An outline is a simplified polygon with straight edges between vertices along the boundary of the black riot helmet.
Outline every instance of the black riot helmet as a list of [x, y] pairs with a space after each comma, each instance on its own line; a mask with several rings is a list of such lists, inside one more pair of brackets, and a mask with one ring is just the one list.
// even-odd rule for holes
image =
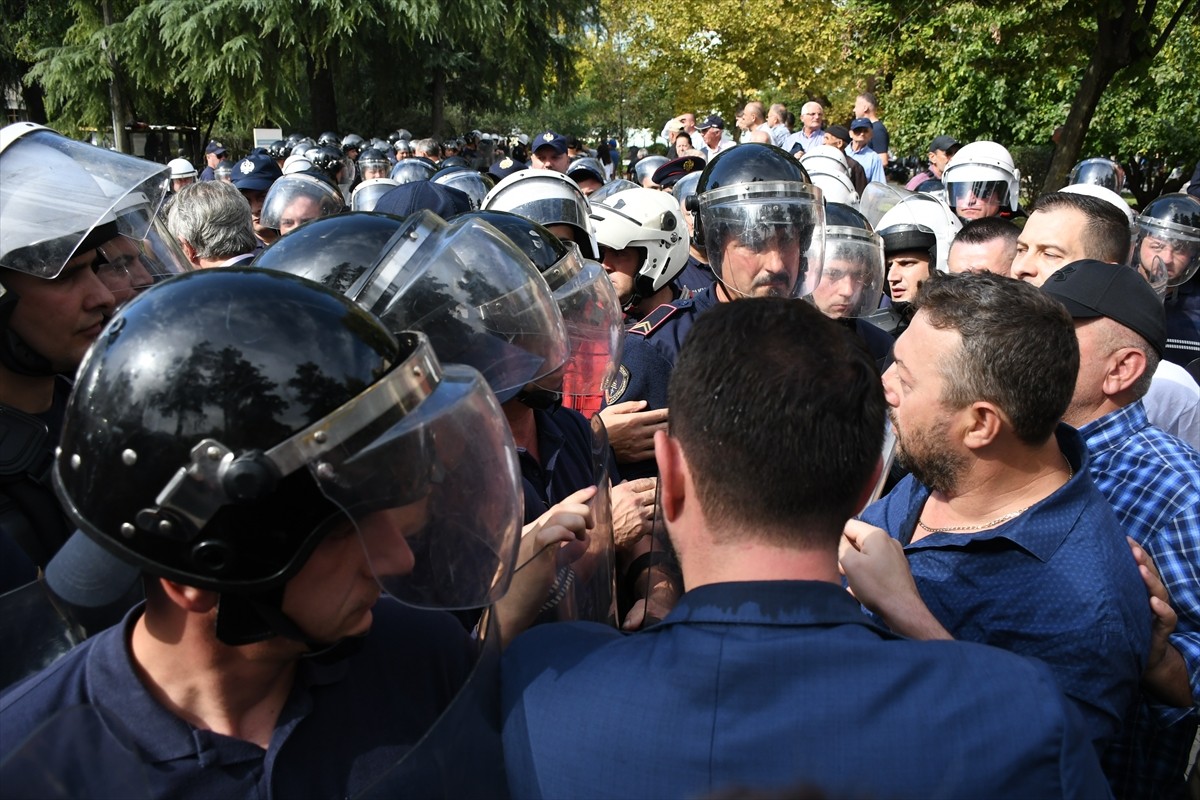
[[851, 206], [835, 202], [827, 202], [825, 206], [825, 237], [824, 260], [821, 280], [809, 299], [826, 315], [837, 318], [853, 318], [867, 316], [877, 309], [882, 296], [885, 274], [884, 243], [863, 214]]
[[1102, 158], [1090, 158], [1080, 162], [1073, 167], [1068, 178], [1068, 185], [1085, 184], [1098, 185], [1118, 193], [1124, 189], [1124, 172], [1118, 163], [1110, 159]]
[[341, 174], [345, 167], [344, 155], [338, 146], [321, 146], [309, 151], [306, 155], [315, 168], [328, 175], [335, 184], [339, 183]]
[[469, 168], [470, 165], [466, 158], [457, 155], [453, 155], [442, 159], [439, 163], [439, 167], [444, 168], [458, 167], [461, 168]]
[[[695, 195], [686, 201], [694, 214], [693, 242], [704, 250], [718, 282], [731, 297], [767, 295], [801, 297], [811, 293], [819, 282], [823, 261], [824, 235], [824, 203], [821, 191], [812, 185], [806, 172], [796, 159], [776, 146], [749, 142], [718, 154], [702, 171]], [[777, 257], [782, 268], [751, 275], [748, 271], [751, 262], [764, 263]]]
[[287, 158], [290, 153], [291, 148], [285, 140], [275, 140], [267, 145], [266, 149], [268, 154], [275, 160], [282, 160]]
[[1200, 199], [1188, 194], [1177, 192], [1163, 195], [1148, 203], [1136, 217], [1134, 261], [1146, 277], [1162, 273], [1168, 287], [1178, 286], [1188, 281], [1200, 270]]
[[692, 244], [700, 248], [704, 247], [702, 223], [697, 212], [699, 208], [699, 196], [707, 191], [723, 188], [731, 185], [769, 181], [795, 181], [812, 185], [807, 172], [797, 159], [780, 148], [762, 143], [746, 143], [750, 146], [734, 147], [720, 153], [710, 161], [700, 175], [693, 198], [688, 199], [688, 208], [695, 216]]
[[[221, 593], [216, 634], [227, 644], [241, 644], [279, 634], [317, 645], [283, 611], [283, 588], [327, 535], [358, 535], [371, 570], [385, 590], [409, 604], [449, 608], [485, 604], [504, 592], [519, 533], [517, 490], [515, 460], [499, 408], [478, 374], [462, 367], [442, 367], [421, 335], [392, 336], [380, 321], [336, 293], [294, 276], [260, 269], [231, 268], [190, 273], [185, 280], [164, 282], [121, 309], [85, 359], [65, 415], [61, 448], [52, 471], [55, 488], [68, 514], [87, 536], [145, 573]], [[383, 526], [396, 512], [414, 519], [413, 524]], [[477, 469], [455, 470], [460, 458]]]
[[480, 219], [490, 224], [502, 233], [526, 255], [551, 286], [552, 291], [556, 287], [547, 275], [568, 255], [568, 249], [559, 238], [542, 225], [520, 215], [504, 211], [485, 210], [472, 212], [458, 217], [471, 217]]
[[361, 151], [364, 147], [366, 143], [362, 136], [353, 133], [345, 136], [341, 141], [341, 148], [344, 153], [347, 153], [351, 150]]
[[321, 146], [327, 146], [336, 148], [340, 148], [341, 140], [337, 133], [332, 131], [327, 131], [322, 133], [321, 133], [317, 140], [317, 144]]
[[437, 171], [437, 167], [430, 161], [422, 157], [408, 158], [398, 161], [393, 168], [389, 177], [401, 184], [430, 179]]
[[290, 235], [283, 237], [260, 253], [250, 266], [290, 273], [314, 281], [343, 295], [365, 271], [375, 264], [392, 237], [402, 226], [404, 220], [391, 215], [372, 212], [349, 212], [315, 220], [298, 228]]

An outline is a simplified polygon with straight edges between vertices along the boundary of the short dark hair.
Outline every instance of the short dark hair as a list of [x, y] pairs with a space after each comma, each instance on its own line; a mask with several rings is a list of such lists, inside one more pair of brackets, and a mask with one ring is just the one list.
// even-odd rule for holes
[[953, 242], [967, 244], [983, 244], [998, 239], [1003, 239], [1015, 251], [1020, 230], [1011, 222], [999, 217], [985, 217], [968, 221], [956, 235]]
[[962, 343], [956, 354], [942, 361], [941, 372], [946, 382], [942, 400], [951, 408], [961, 408], [982, 399], [996, 404], [1010, 419], [1015, 435], [1026, 444], [1037, 445], [1048, 440], [1071, 402], [1079, 367], [1079, 349], [1071, 316], [1059, 302], [1031, 284], [986, 272], [954, 274], [939, 274], [922, 283], [913, 305], [934, 328], [958, 331]]
[[1087, 217], [1085, 234], [1082, 238], [1086, 249], [1083, 257], [1111, 263], [1127, 263], [1132, 245], [1132, 235], [1128, 217], [1108, 201], [1096, 197], [1068, 192], [1054, 192], [1040, 196], [1033, 205], [1033, 212], [1049, 212], [1066, 208], [1078, 211]]
[[879, 373], [873, 360], [852, 334], [807, 303], [781, 298], [751, 298], [718, 305], [698, 318], [681, 351], [669, 382], [670, 431], [686, 456], [703, 511], [711, 522], [737, 525], [775, 543], [808, 548], [834, 547], [846, 521], [850, 518], [881, 454], [886, 408]]

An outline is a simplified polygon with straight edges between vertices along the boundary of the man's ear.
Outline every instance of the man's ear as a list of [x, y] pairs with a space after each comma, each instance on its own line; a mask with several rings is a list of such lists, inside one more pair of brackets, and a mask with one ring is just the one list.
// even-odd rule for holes
[[995, 404], [985, 401], [976, 401], [960, 412], [961, 418], [965, 423], [962, 435], [963, 444], [970, 449], [977, 449], [992, 443], [999, 434], [1004, 424], [1009, 423], [1009, 419]]
[[158, 581], [164, 595], [171, 603], [187, 611], [197, 613], [207, 613], [216, 607], [220, 596], [217, 592], [202, 589], [175, 582], [161, 577]]
[[656, 432], [654, 437], [655, 457], [659, 472], [658, 490], [665, 520], [671, 522], [678, 519], [687, 494], [686, 490], [687, 482], [685, 477], [687, 468], [679, 443], [662, 430]]
[[1144, 374], [1146, 367], [1146, 356], [1140, 349], [1133, 347], [1122, 347], [1109, 356], [1107, 364], [1107, 369], [1102, 386], [1102, 390], [1105, 395], [1110, 397], [1118, 395], [1128, 390]]

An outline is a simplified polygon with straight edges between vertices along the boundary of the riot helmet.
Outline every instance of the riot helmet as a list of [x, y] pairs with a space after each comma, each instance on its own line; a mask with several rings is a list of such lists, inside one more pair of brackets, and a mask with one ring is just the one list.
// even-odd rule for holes
[[647, 180], [651, 179], [657, 169], [667, 163], [669, 159], [665, 156], [653, 155], [637, 161], [634, 167], [634, 171], [635, 181], [639, 187], [646, 187]]
[[225, 160], [220, 162], [213, 169], [214, 179], [227, 182], [232, 182], [233, 168], [232, 162]]
[[352, 133], [342, 138], [341, 143], [342, 152], [348, 155], [350, 150], [360, 151], [364, 149], [366, 143], [363, 137]]
[[1184, 193], [1172, 193], [1163, 195], [1147, 204], [1136, 217], [1137, 228], [1134, 255], [1135, 264], [1147, 277], [1165, 271], [1167, 287], [1179, 286], [1192, 278], [1200, 267], [1200, 199]]
[[824, 235], [824, 205], [820, 189], [813, 186], [799, 161], [776, 146], [749, 142], [721, 152], [706, 166], [697, 186], [697, 194], [687, 202], [694, 215], [693, 240], [704, 249], [718, 282], [732, 296], [781, 296], [802, 297], [811, 293], [820, 281]]
[[[617, 290], [626, 311], [660, 290], [676, 277], [686, 264], [689, 256], [688, 231], [678, 203], [673, 196], [659, 190], [636, 188], [608, 196], [604, 202], [593, 204], [590, 217], [603, 258], [609, 250], [620, 251], [632, 248], [638, 255], [637, 275], [631, 276], [627, 287], [625, 278], [617, 277], [613, 280], [623, 285]], [[610, 271], [609, 263], [605, 262], [606, 271]], [[628, 288], [628, 295], [621, 288]]]
[[[594, 204], [603, 201], [608, 197], [619, 192], [634, 188], [640, 188], [636, 183], [623, 178], [615, 178], [607, 183], [587, 197], [590, 204]], [[698, 178], [699, 173], [692, 173]]]
[[326, 182], [310, 174], [292, 173], [284, 175], [273, 183], [264, 201], [260, 219], [262, 226], [279, 230], [281, 234], [286, 234], [308, 221], [338, 213], [342, 210], [343, 205], [336, 189]]
[[[456, 155], [452, 155], [441, 159], [437, 166], [440, 168], [449, 168], [453, 167], [464, 168], [469, 168], [470, 165], [466, 158]], [[447, 143], [444, 147], [449, 148], [451, 144]]]
[[1108, 158], [1091, 158], [1080, 162], [1073, 167], [1068, 179], [1068, 185], [1084, 184], [1101, 186], [1119, 194], [1124, 188], [1124, 171], [1118, 163]]
[[341, 182], [348, 164], [339, 147], [322, 146], [309, 151], [306, 156], [315, 168], [325, 173], [336, 184]]
[[290, 153], [291, 148], [285, 140], [275, 140], [267, 145], [266, 149], [268, 154], [277, 161], [285, 160]]
[[340, 149], [341, 140], [337, 133], [332, 131], [327, 131], [320, 134], [317, 140], [317, 145], [322, 146], [331, 147]]
[[929, 253], [930, 271], [948, 272], [948, 257], [950, 246], [955, 236], [962, 227], [962, 223], [940, 199], [927, 194], [916, 194], [904, 198], [882, 216], [875, 229], [883, 241], [885, 256], [895, 252], [909, 250], [920, 250]]
[[351, 210], [366, 212], [373, 211], [382, 197], [401, 184], [389, 178], [373, 178], [362, 182], [354, 190], [351, 196]]
[[480, 173], [465, 166], [454, 166], [445, 164], [448, 159], [443, 161], [440, 169], [430, 178], [432, 182], [460, 190], [470, 198], [472, 208], [476, 210], [481, 207], [483, 200], [490, 188]]
[[167, 165], [169, 172], [169, 177], [172, 181], [198, 177], [198, 173], [195, 167], [187, 159], [181, 158], [177, 158], [169, 161]]
[[431, 179], [438, 169], [432, 162], [424, 158], [414, 157], [398, 160], [391, 172], [390, 178], [400, 184]]
[[678, 180], [672, 189], [672, 196], [682, 205], [686, 202], [688, 197], [693, 197], [696, 193], [700, 178], [701, 172], [698, 171], [686, 174]]
[[265, 249], [251, 262], [252, 266], [286, 272], [311, 280], [344, 295], [375, 263], [404, 221], [389, 214], [355, 211], [322, 218], [303, 226]]
[[[378, 321], [335, 293], [293, 276], [257, 269], [230, 268], [195, 272], [157, 287], [121, 309], [85, 360], [65, 415], [61, 447], [53, 468], [54, 487], [68, 514], [86, 535], [145, 573], [220, 593], [216, 635], [227, 644], [241, 644], [281, 635], [324, 646], [285, 613], [283, 588], [328, 537], [356, 536], [380, 586], [403, 602], [422, 607], [459, 608], [483, 606], [503, 594], [514, 564], [520, 519], [515, 453], [498, 405], [476, 372], [459, 366], [441, 366], [421, 335], [392, 336]], [[147, 357], [167, 366], [145, 370]], [[228, 320], [254, 320], [249, 328]]]
[[[32, 376], [48, 376], [60, 372], [73, 373], [89, 340], [82, 339], [67, 352], [49, 352], [21, 333], [24, 315], [19, 309], [20, 294], [4, 276], [11, 271], [26, 274], [43, 282], [59, 279], [72, 259], [87, 259], [70, 267], [72, 279], [86, 270], [96, 277], [95, 291], [111, 293], [112, 302], [92, 315], [98, 325], [111, 314], [114, 307], [167, 276], [191, 269], [157, 215], [166, 194], [168, 167], [79, 142], [32, 123], [17, 123], [0, 129], [0, 288], [0, 359], [11, 371]], [[30, 319], [32, 327], [56, 322]]]
[[1017, 211], [1019, 202], [1020, 174], [1008, 150], [998, 143], [987, 141], [977, 141], [963, 146], [952, 158], [943, 173], [942, 180], [945, 185], [948, 203], [957, 216], [965, 220], [999, 215], [1002, 209]]
[[498, 230], [480, 219], [465, 214], [447, 223], [431, 211], [423, 210], [409, 216], [375, 263], [345, 294], [380, 317], [391, 331], [416, 330], [428, 335], [441, 361], [468, 364], [479, 370], [502, 402], [512, 398], [526, 386], [561, 369], [568, 358], [568, 340], [561, 313], [545, 281], [521, 251]]
[[866, 218], [851, 206], [835, 202], [826, 202], [826, 216], [824, 264], [820, 283], [808, 299], [823, 313], [832, 318], [852, 318], [868, 316], [878, 308], [882, 296], [885, 273], [883, 240], [874, 230]]
[[391, 165], [385, 154], [377, 149], [368, 148], [361, 151], [357, 162], [358, 170], [364, 180], [369, 180], [389, 177]]
[[507, 211], [524, 216], [553, 230], [555, 226], [563, 226], [571, 232], [570, 238], [579, 244], [584, 257], [596, 259], [599, 255], [588, 217], [589, 204], [576, 183], [565, 175], [552, 170], [526, 169], [507, 176], [491, 189], [484, 200], [482, 209]]

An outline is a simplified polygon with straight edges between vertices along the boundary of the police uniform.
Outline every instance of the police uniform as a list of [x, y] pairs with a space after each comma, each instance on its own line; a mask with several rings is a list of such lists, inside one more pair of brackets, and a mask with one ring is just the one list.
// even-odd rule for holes
[[[552, 506], [578, 490], [595, 483], [595, 474], [591, 445], [592, 437], [590, 425], [580, 413], [570, 408], [561, 407], [551, 411], [534, 409], [540, 461], [523, 448], [517, 448], [525, 498], [525, 524], [534, 521]], [[610, 474], [615, 474], [610, 465]]]
[[[9, 690], [0, 701], [0, 762], [16, 752], [44, 724], [55, 725], [56, 713], [82, 705], [95, 707], [125, 726], [109, 734], [141, 758], [148, 797], [206, 798], [341, 797], [356, 795], [370, 786], [423, 737], [467, 680], [474, 659], [474, 644], [449, 614], [411, 609], [385, 597], [373, 609], [374, 622], [359, 651], [341, 660], [301, 659], [292, 690], [279, 715], [269, 748], [192, 726], [163, 706], [146, 689], [129, 654], [128, 641], [141, 609], [134, 609], [122, 623], [85, 642], [48, 669]], [[78, 753], [104, 753], [104, 742], [77, 742], [95, 727], [64, 724], [54, 731], [53, 747], [23, 752], [27, 759], [58, 778], [67, 796], [91, 796], [93, 786], [111, 784], [122, 776], [105, 776], [105, 770], [128, 771], [129, 763], [99, 759], [75, 764]]]
[[690, 254], [683, 268], [673, 282], [678, 289], [680, 298], [687, 299], [704, 289], [712, 289], [716, 281], [715, 276], [711, 269], [710, 265], [696, 258], [694, 254]]
[[[680, 349], [697, 316], [718, 304], [714, 286], [701, 290], [688, 299], [660, 306], [627, 330], [621, 365], [617, 375], [606, 390], [605, 405], [632, 400], [643, 400], [647, 402], [647, 410], [667, 407], [669, 378]], [[627, 479], [651, 476], [657, 473], [653, 458], [637, 464], [623, 464], [621, 475]]]
[[1165, 302], [1166, 316], [1167, 344], [1164, 357], [1168, 360], [1184, 366], [1200, 358], [1200, 272], [1196, 276], [1169, 292]]

